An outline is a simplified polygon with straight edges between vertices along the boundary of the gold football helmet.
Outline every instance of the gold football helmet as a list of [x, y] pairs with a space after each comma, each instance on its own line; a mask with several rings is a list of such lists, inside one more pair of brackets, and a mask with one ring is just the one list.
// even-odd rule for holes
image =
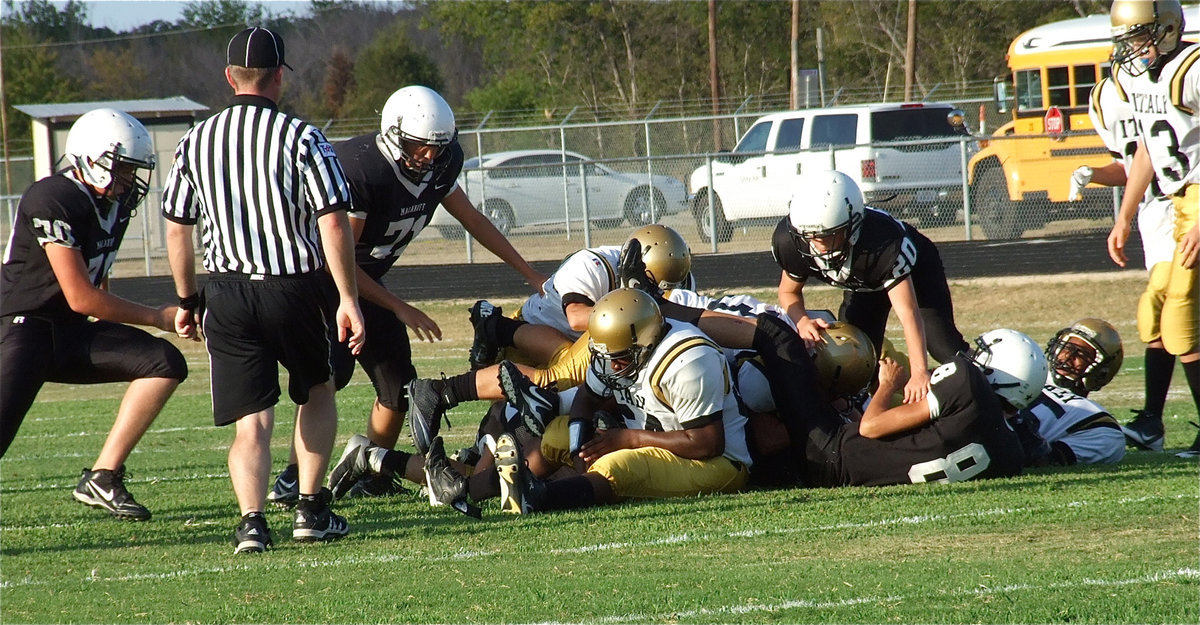
[[636, 239], [642, 244], [642, 257], [648, 276], [663, 290], [675, 289], [684, 286], [691, 269], [691, 259], [689, 247], [681, 235], [670, 227], [659, 224], [651, 224], [635, 230], [627, 240]]
[[1082, 319], [1059, 331], [1048, 344], [1045, 352], [1050, 368], [1050, 378], [1054, 384], [1082, 395], [1098, 390], [1111, 381], [1120, 370], [1123, 359], [1123, 346], [1116, 328], [1104, 320], [1093, 318]]
[[601, 380], [612, 388], [626, 388], [632, 384], [638, 370], [647, 363], [653, 350], [664, 335], [666, 328], [661, 311], [651, 296], [638, 289], [623, 288], [612, 291], [599, 299], [593, 308], [588, 321], [589, 349], [592, 355], [591, 367]]
[[[1114, 0], [1110, 10], [1111, 32], [1114, 45], [1112, 57], [1113, 62], [1122, 66], [1133, 75], [1139, 75], [1165, 61], [1165, 56], [1176, 49], [1179, 44], [1184, 24], [1182, 7], [1180, 0]], [[1157, 58], [1153, 63], [1138, 62], [1151, 46], [1156, 48]]]
[[872, 381], [878, 359], [872, 342], [863, 330], [844, 322], [836, 322], [826, 329], [821, 330], [821, 341], [814, 345], [814, 363], [817, 369], [819, 388], [831, 398], [850, 396], [864, 389]]

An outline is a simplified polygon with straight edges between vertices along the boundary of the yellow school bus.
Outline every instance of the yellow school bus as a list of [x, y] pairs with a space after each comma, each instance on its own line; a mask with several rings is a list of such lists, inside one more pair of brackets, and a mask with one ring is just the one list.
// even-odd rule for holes
[[[1094, 84], [1110, 73], [1111, 40], [1109, 15], [1103, 14], [1049, 23], [1026, 31], [1012, 41], [1006, 58], [1010, 74], [996, 79], [994, 104], [1000, 113], [1012, 113], [1009, 121], [992, 133], [986, 144], [968, 163], [968, 174], [972, 189], [972, 209], [976, 222], [989, 238], [1016, 238], [1026, 230], [1043, 226], [1047, 220], [1080, 216], [1101, 217], [1112, 212], [1112, 194], [1109, 189], [1087, 188], [1083, 201], [1067, 203], [1070, 174], [1081, 165], [1101, 166], [1111, 162], [1111, 156], [1092, 127], [1088, 113], [1088, 96]], [[1185, 37], [1194, 41], [1198, 23], [1185, 19]], [[1193, 18], [1192, 6], [1184, 12]]]

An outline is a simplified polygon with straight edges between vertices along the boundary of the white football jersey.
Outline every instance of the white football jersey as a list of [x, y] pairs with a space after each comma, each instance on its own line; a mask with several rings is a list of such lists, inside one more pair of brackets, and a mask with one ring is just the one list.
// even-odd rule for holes
[[[686, 289], [673, 289], [664, 293], [667, 300], [686, 306], [721, 312], [751, 319], [761, 314], [771, 314], [782, 320], [795, 331], [795, 323], [783, 309], [774, 304], [765, 303], [749, 295], [728, 295], [717, 298], [709, 297]], [[751, 360], [756, 354], [751, 350], [724, 349], [726, 357], [734, 376], [738, 396], [749, 409], [758, 412], [771, 412], [777, 409], [768, 382], [759, 364]]]
[[[1131, 164], [1139, 142], [1131, 103], [1121, 98], [1121, 91], [1113, 85], [1111, 78], [1105, 78], [1092, 89], [1090, 100], [1089, 115], [1096, 131], [1114, 157], [1118, 158], [1127, 172]], [[1151, 181], [1137, 215], [1138, 228], [1143, 242], [1146, 269], [1150, 269], [1155, 263], [1171, 261], [1176, 244], [1173, 236], [1174, 222], [1173, 202], [1158, 191], [1157, 181]]]
[[569, 300], [573, 297], [585, 298], [594, 304], [602, 297], [619, 286], [616, 273], [621, 250], [621, 246], [603, 246], [579, 250], [566, 258], [543, 285], [544, 295], [536, 294], [528, 298], [521, 309], [522, 319], [530, 323], [547, 325], [555, 328], [573, 340], [579, 338], [583, 332], [571, 329], [564, 311], [564, 297]]
[[1184, 47], [1164, 66], [1154, 79], [1154, 72], [1146, 72], [1136, 77], [1118, 69], [1114, 74], [1116, 83], [1125, 99], [1131, 104], [1134, 118], [1149, 153], [1160, 189], [1166, 195], [1176, 195], [1185, 185], [1200, 183], [1200, 125], [1197, 121], [1197, 114], [1200, 110], [1200, 44], [1180, 45]]
[[716, 414], [721, 414], [725, 437], [724, 456], [748, 467], [752, 464], [745, 437], [746, 417], [741, 413], [734, 395], [728, 367], [721, 349], [698, 329], [687, 323], [667, 320], [667, 333], [655, 348], [648, 361], [638, 372], [632, 385], [626, 389], [611, 389], [598, 377], [593, 367], [589, 367], [585, 382], [591, 390], [604, 397], [614, 397], [623, 408], [621, 412], [628, 428], [658, 431], [677, 431], [704, 424], [703, 418]]
[[1095, 402], [1054, 385], [1046, 385], [1038, 399], [1025, 410], [1036, 416], [1039, 422], [1039, 433], [1051, 445], [1060, 442], [1067, 445], [1073, 453], [1078, 464], [1106, 463], [1117, 463], [1124, 457], [1126, 446], [1125, 437], [1116, 420], [1101, 406]]

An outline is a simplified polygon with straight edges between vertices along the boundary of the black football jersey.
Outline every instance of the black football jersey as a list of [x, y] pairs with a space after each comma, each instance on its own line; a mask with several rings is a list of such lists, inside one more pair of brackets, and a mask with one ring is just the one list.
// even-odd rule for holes
[[456, 180], [463, 166], [463, 150], [455, 141], [439, 159], [448, 159], [445, 168], [426, 174], [420, 183], [414, 184], [402, 175], [396, 162], [383, 153], [378, 144], [379, 136], [377, 132], [340, 142], [334, 148], [350, 185], [353, 201], [352, 217], [365, 220], [365, 225], [356, 247], [356, 262], [369, 275], [378, 280], [388, 271], [407, 246], [427, 224], [440, 203], [457, 185]]
[[842, 485], [882, 485], [923, 482], [954, 482], [975, 479], [1020, 475], [1023, 461], [1022, 449], [1016, 435], [1006, 422], [1000, 403], [982, 372], [968, 358], [957, 356], [934, 371], [928, 401], [937, 419], [916, 429], [881, 439], [860, 437], [856, 423], [846, 426], [841, 435], [840, 464]]
[[33, 184], [21, 198], [0, 274], [0, 316], [28, 315], [52, 318], [78, 318], [83, 317], [70, 309], [43, 247], [48, 244], [60, 245], [80, 250], [92, 283], [98, 287], [110, 272], [134, 209], [125, 202], [93, 199], [93, 194], [68, 171], [41, 179]]
[[772, 236], [772, 252], [779, 266], [797, 281], [804, 281], [812, 276], [828, 284], [852, 291], [886, 291], [915, 270], [918, 254], [911, 233], [911, 226], [882, 211], [866, 206], [858, 242], [854, 244], [851, 260], [837, 271], [821, 269], [811, 257], [801, 254], [791, 236], [787, 217], [781, 219]]

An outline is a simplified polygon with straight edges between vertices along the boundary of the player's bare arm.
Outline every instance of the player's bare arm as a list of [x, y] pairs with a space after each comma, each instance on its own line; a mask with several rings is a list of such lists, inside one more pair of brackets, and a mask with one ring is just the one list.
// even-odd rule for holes
[[521, 274], [537, 294], [544, 294], [541, 289], [547, 277], [533, 269], [529, 264], [515, 249], [504, 235], [497, 230], [490, 220], [474, 207], [460, 186], [442, 200], [442, 206], [463, 225], [466, 230], [487, 249]]
[[175, 306], [166, 306], [155, 308], [129, 301], [94, 286], [89, 277], [81, 252], [77, 249], [51, 243], [44, 246], [52, 268], [69, 306], [77, 313], [109, 321], [155, 327], [168, 332], [174, 332]]

